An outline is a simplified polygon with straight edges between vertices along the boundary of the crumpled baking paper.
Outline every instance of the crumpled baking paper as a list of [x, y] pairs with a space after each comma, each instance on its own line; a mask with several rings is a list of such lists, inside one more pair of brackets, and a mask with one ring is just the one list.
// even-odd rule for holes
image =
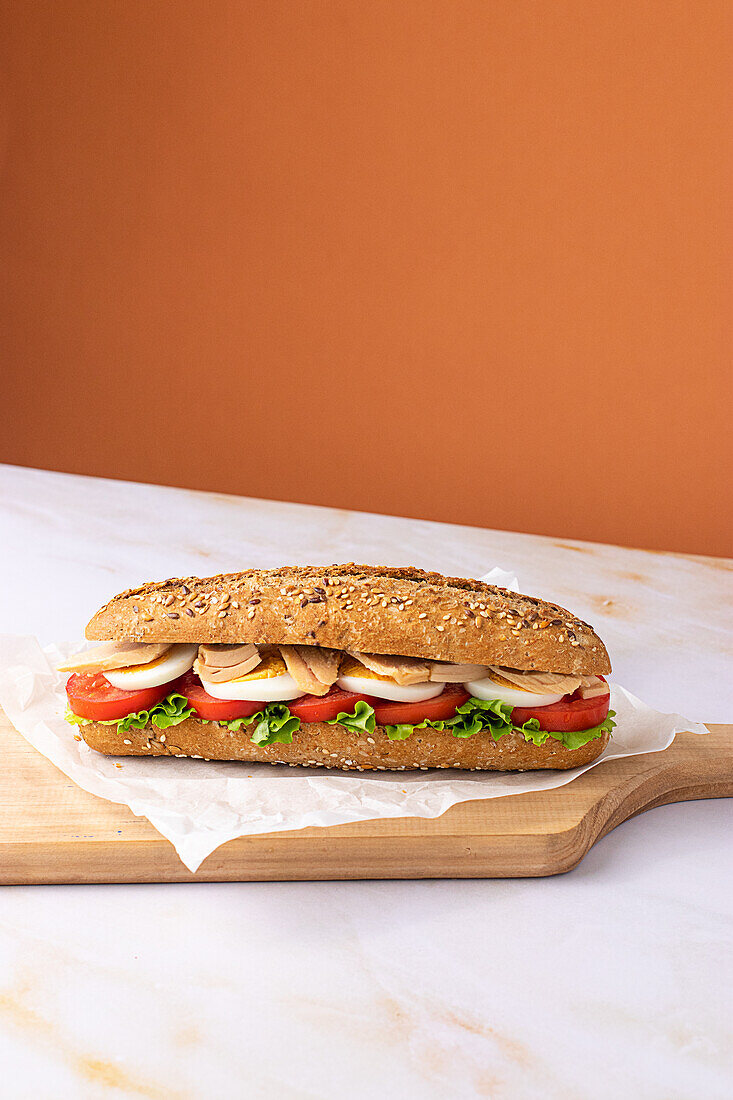
[[[185, 866], [194, 873], [205, 858], [224, 843], [239, 836], [402, 816], [437, 817], [458, 802], [558, 788], [604, 760], [663, 750], [670, 745], [677, 732], [706, 733], [706, 728], [679, 715], [656, 712], [617, 684], [611, 684], [611, 708], [615, 710], [617, 726], [608, 747], [596, 762], [572, 770], [513, 773], [446, 772], [338, 773], [276, 765], [169, 758], [105, 757], [74, 738], [78, 729], [64, 721], [66, 675], [55, 671], [61, 661], [84, 647], [77, 642], [42, 647], [33, 636], [0, 635], [0, 704], [12, 723], [28, 742], [85, 791], [129, 807], [136, 816], [144, 816], [172, 844]], [[497, 568], [481, 579], [517, 590], [517, 578]]]

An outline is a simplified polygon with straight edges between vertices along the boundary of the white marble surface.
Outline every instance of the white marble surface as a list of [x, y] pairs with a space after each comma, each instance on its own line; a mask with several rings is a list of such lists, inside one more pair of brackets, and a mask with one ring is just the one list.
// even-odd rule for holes
[[[0, 889], [0, 1051], [3, 1097], [130, 1097], [441, 1098], [445, 1097], [670, 1098], [728, 1097], [731, 1079], [731, 802], [713, 801], [667, 806], [628, 822], [602, 841], [571, 874], [553, 879], [509, 881], [20, 888]], [[617, 679], [655, 706], [710, 721], [732, 720], [730, 563], [322, 509], [96, 480], [0, 467], [3, 631], [35, 633], [44, 641], [78, 637], [89, 614], [113, 592], [150, 577], [209, 572], [288, 561], [358, 560], [409, 563], [472, 576], [495, 564], [516, 570], [525, 589], [568, 605], [595, 624], [609, 646]]]

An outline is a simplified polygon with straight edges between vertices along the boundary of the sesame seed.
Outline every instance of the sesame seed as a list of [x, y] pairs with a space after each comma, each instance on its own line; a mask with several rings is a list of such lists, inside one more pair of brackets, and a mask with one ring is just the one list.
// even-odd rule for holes
[[423, 612], [418, 615], [419, 620], [420, 619], [423, 619], [427, 617], [427, 613]]
[[443, 625], [439, 624], [436, 627], [436, 628], [439, 632], [443, 632], [445, 628]]
[[126, 745], [131, 745], [132, 743], [132, 741], [128, 739], [124, 739], [123, 743]]
[[167, 613], [166, 616], [170, 619], [179, 619], [179, 614], [177, 613]]
[[217, 617], [221, 619], [227, 617], [227, 611], [225, 610], [220, 610], [217, 615]]

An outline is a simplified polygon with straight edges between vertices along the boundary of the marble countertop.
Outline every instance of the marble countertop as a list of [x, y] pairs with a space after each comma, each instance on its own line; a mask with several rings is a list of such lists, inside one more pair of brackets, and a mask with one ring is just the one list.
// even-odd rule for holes
[[[296, 1098], [447, 1097], [709, 1098], [729, 1096], [731, 1057], [730, 957], [732, 902], [730, 864], [731, 801], [663, 806], [610, 833], [569, 875], [544, 880], [1, 888], [0, 893], [0, 1048], [8, 1097]], [[59, 640], [81, 637], [87, 617], [114, 592], [149, 578], [297, 562], [365, 561], [415, 565], [471, 576], [497, 565], [516, 571], [524, 590], [565, 604], [593, 623], [609, 647], [616, 679], [656, 707], [707, 721], [733, 720], [731, 562], [357, 513], [0, 467], [3, 630]]]

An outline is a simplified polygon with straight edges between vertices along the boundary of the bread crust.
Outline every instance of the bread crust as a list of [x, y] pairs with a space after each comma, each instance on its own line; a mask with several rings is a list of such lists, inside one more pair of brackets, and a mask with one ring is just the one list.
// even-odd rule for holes
[[504, 665], [512, 668], [584, 675], [608, 673], [612, 669], [604, 644], [590, 626], [560, 606], [473, 580], [447, 577], [412, 568], [377, 567], [352, 564], [326, 567], [310, 566], [247, 571], [204, 578], [177, 578], [145, 584], [117, 595], [96, 613], [86, 628], [87, 639], [177, 642], [305, 644], [463, 663]]
[[291, 744], [254, 745], [243, 730], [232, 732], [223, 725], [190, 717], [167, 731], [149, 725], [141, 730], [119, 731], [116, 726], [90, 722], [80, 727], [81, 736], [91, 748], [106, 755], [123, 756], [166, 756], [273, 763], [358, 771], [427, 770], [433, 768], [452, 768], [464, 770], [516, 771], [544, 769], [568, 769], [584, 765], [596, 759], [607, 745], [610, 735], [606, 733], [578, 749], [570, 750], [551, 737], [539, 747], [517, 734], [508, 734], [495, 741], [488, 732], [462, 739], [445, 732], [428, 729], [416, 730], [404, 741], [391, 741], [381, 726], [372, 733], [357, 733], [341, 726], [324, 723], [305, 723], [295, 735]]

